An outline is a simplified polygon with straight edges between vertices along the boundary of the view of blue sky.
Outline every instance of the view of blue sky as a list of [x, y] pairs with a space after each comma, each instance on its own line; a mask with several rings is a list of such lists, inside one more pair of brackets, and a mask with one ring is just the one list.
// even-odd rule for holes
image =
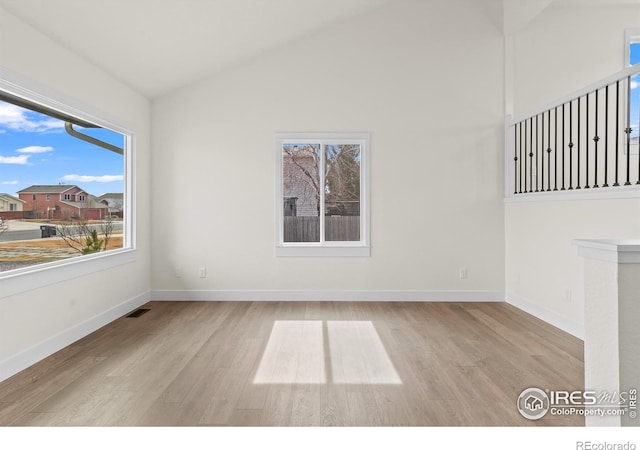
[[[632, 77], [631, 84], [630, 112], [631, 127], [633, 130], [631, 134], [632, 137], [638, 136], [638, 132], [640, 128], [640, 103], [639, 98], [640, 91], [637, 86], [640, 86], [640, 74], [637, 74]], [[640, 62], [640, 43], [632, 43], [630, 46], [630, 64], [634, 65]]]
[[640, 62], [640, 43], [635, 43], [635, 42], [630, 45], [630, 61], [631, 65], [634, 65]]
[[[38, 184], [62, 184], [77, 185], [89, 193], [98, 196], [110, 192], [123, 192], [124, 160], [123, 156], [68, 135], [64, 129], [64, 122], [57, 119], [0, 101], [0, 192], [16, 195], [16, 191]], [[119, 147], [124, 147], [124, 138], [121, 134], [105, 129], [83, 129], [75, 126], [77, 130]]]

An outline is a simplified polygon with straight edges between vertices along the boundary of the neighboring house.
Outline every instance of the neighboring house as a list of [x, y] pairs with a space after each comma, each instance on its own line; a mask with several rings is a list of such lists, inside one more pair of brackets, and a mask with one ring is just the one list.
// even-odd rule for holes
[[122, 218], [124, 209], [124, 200], [123, 193], [107, 193], [98, 197], [97, 200], [102, 204], [107, 206], [109, 215], [112, 216], [116, 216]]
[[[320, 186], [319, 159], [318, 148], [313, 145], [285, 145], [283, 149], [282, 161], [283, 179], [283, 208], [284, 216], [306, 216], [317, 217], [320, 212], [320, 201], [319, 190], [324, 189], [327, 193], [328, 185]], [[337, 195], [338, 200], [331, 201], [327, 194], [325, 205], [324, 214], [331, 216], [360, 216], [360, 209], [359, 192], [349, 197]], [[358, 162], [357, 171], [361, 168]], [[359, 173], [356, 181], [359, 184]], [[329, 173], [326, 176], [328, 180]]]
[[8, 194], [4, 193], [0, 193], [0, 213], [9, 212], [18, 212], [23, 211], [23, 207], [24, 201], [18, 198]]
[[287, 146], [283, 152], [283, 174], [284, 216], [307, 216], [318, 217], [320, 205], [319, 200], [319, 173], [317, 149], [310, 145], [303, 145], [299, 146]]
[[32, 218], [66, 220], [79, 218], [88, 220], [105, 218], [108, 214], [107, 206], [99, 202], [97, 198], [91, 195], [77, 186], [71, 185], [34, 185], [17, 192], [19, 197], [24, 203], [24, 211], [29, 212], [28, 216]]

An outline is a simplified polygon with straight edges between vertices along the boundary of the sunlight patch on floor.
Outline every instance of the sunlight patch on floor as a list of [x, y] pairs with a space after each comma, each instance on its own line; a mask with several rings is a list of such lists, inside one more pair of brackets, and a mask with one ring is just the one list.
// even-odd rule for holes
[[305, 321], [275, 321], [260, 363], [254, 378], [254, 384], [403, 384], [393, 365], [375, 328], [371, 321], [326, 321], [327, 348], [324, 343], [323, 321], [307, 320]]
[[332, 372], [332, 382], [338, 384], [403, 384], [394, 367], [371, 321], [328, 321], [327, 324]]
[[254, 380], [255, 384], [322, 384], [326, 383], [324, 359], [322, 321], [275, 321], [272, 331]]

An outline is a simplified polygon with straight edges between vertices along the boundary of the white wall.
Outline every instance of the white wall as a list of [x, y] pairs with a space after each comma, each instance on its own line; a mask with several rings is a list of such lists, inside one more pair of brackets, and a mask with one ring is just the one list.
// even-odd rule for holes
[[[584, 321], [583, 291], [577, 280], [582, 268], [571, 240], [577, 238], [632, 238], [640, 236], [640, 202], [637, 198], [625, 199], [560, 201], [509, 203], [505, 204], [506, 290], [507, 300], [581, 337]], [[553, 4], [544, 10], [522, 30], [507, 38], [508, 55], [505, 68], [513, 74], [513, 92], [506, 94], [514, 99], [514, 109], [516, 116], [546, 105], [554, 100], [595, 82], [622, 69], [624, 62], [624, 29], [637, 26], [640, 15], [640, 6], [558, 6]]]
[[[35, 289], [28, 289], [56, 271], [20, 276], [10, 281], [0, 281], [0, 379], [69, 343], [135, 304], [143, 301], [150, 288], [149, 231], [149, 219], [148, 210], [150, 178], [149, 167], [150, 139], [149, 124], [150, 106], [147, 100], [4, 11], [0, 8], [0, 76], [26, 84], [28, 88], [38, 90], [54, 99], [131, 129], [136, 133], [135, 173], [136, 179], [135, 200], [139, 206], [136, 221], [138, 232], [137, 248], [132, 263], [80, 276], [83, 269], [78, 269], [76, 278]], [[7, 296], [9, 283], [14, 286], [22, 284], [22, 293]]]
[[[397, 2], [278, 49], [235, 68], [153, 102], [153, 192], [152, 207], [154, 268], [151, 281], [158, 298], [168, 289], [179, 299], [184, 291], [205, 290], [207, 296], [216, 292], [341, 290], [346, 291], [486, 291], [500, 301], [504, 284], [504, 230], [501, 175], [503, 136], [503, 38], [497, 20], [472, 1]], [[275, 258], [275, 204], [274, 191], [274, 135], [278, 132], [331, 132], [371, 132], [372, 256], [368, 258]], [[208, 278], [197, 278], [198, 266], [208, 267]], [[469, 279], [459, 280], [459, 267], [468, 267]], [[182, 267], [185, 276], [176, 279], [173, 268]]]
[[581, 283], [582, 263], [572, 242], [576, 239], [634, 238], [640, 236], [640, 199], [604, 199], [600, 200], [522, 202], [506, 203], [505, 208], [506, 230], [506, 286], [507, 300], [582, 338], [584, 319], [583, 287]]
[[546, 8], [522, 30], [509, 37], [514, 47], [513, 59], [507, 63], [513, 65], [515, 89], [514, 96], [515, 106], [514, 111], [516, 116], [527, 113], [535, 108], [542, 107], [559, 98], [587, 86], [624, 68], [625, 43], [624, 30], [628, 28], [637, 28], [640, 21], [640, 6], [626, 5], [588, 6], [575, 2], [569, 6], [552, 4]]

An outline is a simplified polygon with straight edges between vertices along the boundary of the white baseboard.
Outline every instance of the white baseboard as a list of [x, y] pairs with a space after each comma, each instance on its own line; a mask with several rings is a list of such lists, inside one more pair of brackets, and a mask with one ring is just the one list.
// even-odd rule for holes
[[282, 291], [260, 290], [154, 290], [150, 293], [152, 300], [163, 301], [371, 301], [426, 302], [504, 302], [504, 293], [499, 291], [368, 291], [346, 290], [286, 290]]
[[561, 316], [547, 309], [529, 302], [512, 294], [507, 293], [505, 296], [506, 302], [534, 316], [539, 319], [544, 321], [584, 341], [584, 325]]
[[57, 334], [1, 362], [0, 363], [0, 382], [10, 377], [82, 338], [131, 311], [148, 302], [151, 298], [151, 292], [147, 291], [87, 320]]

